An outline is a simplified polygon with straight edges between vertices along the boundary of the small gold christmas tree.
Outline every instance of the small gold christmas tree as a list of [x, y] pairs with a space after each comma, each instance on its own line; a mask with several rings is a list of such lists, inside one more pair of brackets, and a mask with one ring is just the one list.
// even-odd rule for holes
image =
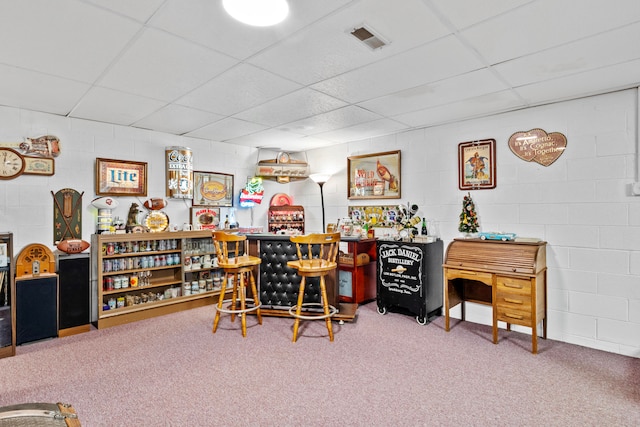
[[478, 232], [479, 227], [477, 214], [475, 210], [475, 205], [469, 193], [465, 196], [464, 196], [462, 204], [462, 211], [459, 218], [459, 225], [458, 230], [461, 232], [470, 233], [474, 233]]

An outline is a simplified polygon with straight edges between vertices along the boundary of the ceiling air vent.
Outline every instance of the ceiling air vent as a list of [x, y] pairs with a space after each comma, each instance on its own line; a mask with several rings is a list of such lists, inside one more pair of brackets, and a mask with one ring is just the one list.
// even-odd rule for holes
[[354, 29], [351, 32], [352, 35], [361, 41], [370, 48], [375, 50], [389, 44], [377, 35], [369, 28], [364, 27], [366, 26], [362, 26]]

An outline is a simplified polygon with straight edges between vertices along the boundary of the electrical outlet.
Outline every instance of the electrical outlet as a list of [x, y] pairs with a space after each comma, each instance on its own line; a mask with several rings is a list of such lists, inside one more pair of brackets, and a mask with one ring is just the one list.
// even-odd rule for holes
[[38, 260], [34, 260], [32, 264], [32, 275], [34, 275], [35, 276], [40, 274], [40, 263]]

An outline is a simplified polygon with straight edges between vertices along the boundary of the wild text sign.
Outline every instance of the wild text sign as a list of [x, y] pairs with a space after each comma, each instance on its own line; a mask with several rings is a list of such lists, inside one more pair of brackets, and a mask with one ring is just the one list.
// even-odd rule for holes
[[535, 161], [544, 166], [549, 166], [559, 158], [566, 148], [567, 144], [567, 139], [562, 133], [556, 132], [548, 133], [542, 129], [537, 128], [524, 132], [515, 132], [509, 139], [508, 143], [511, 150], [516, 156], [528, 162]]

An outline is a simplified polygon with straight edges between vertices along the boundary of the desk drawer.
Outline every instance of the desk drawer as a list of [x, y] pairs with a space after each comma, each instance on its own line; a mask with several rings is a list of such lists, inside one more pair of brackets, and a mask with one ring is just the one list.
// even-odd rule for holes
[[474, 280], [486, 283], [486, 284], [491, 285], [492, 281], [492, 273], [483, 272], [468, 270], [446, 268], [446, 280], [457, 279], [459, 278], [464, 279]]
[[498, 290], [496, 296], [496, 305], [503, 308], [529, 312], [531, 312], [531, 299], [529, 295], [526, 295]]
[[497, 291], [505, 293], [525, 295], [531, 295], [531, 280], [518, 278], [509, 277], [501, 276], [497, 276]]
[[531, 311], [518, 310], [507, 307], [501, 306], [496, 306], [497, 316], [497, 320], [502, 321], [513, 324], [517, 324], [523, 326], [527, 326], [531, 327], [532, 320]]

